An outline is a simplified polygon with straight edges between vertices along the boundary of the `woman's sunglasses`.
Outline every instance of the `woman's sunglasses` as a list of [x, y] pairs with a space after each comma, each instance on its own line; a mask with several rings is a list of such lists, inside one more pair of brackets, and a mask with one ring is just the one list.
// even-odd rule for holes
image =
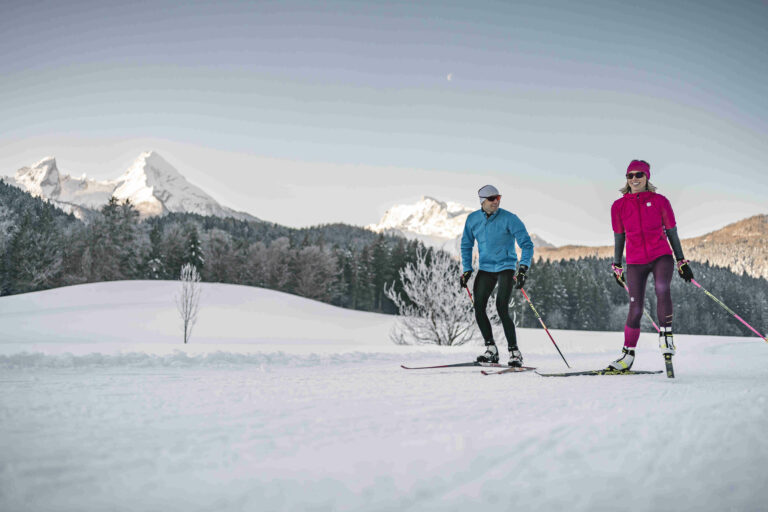
[[627, 179], [636, 179], [634, 178], [640, 179], [646, 176], [644, 172], [632, 172], [626, 174]]

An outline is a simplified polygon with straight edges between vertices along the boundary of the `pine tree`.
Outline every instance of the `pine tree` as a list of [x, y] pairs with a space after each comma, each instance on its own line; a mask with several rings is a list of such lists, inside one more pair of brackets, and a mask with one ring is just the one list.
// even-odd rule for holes
[[191, 264], [199, 272], [202, 270], [205, 264], [204, 252], [196, 226], [193, 224], [187, 225], [186, 234], [186, 238], [183, 257], [182, 264], [187, 263]]
[[146, 277], [154, 280], [165, 279], [169, 277], [166, 269], [162, 247], [163, 235], [160, 223], [154, 222], [149, 235], [149, 250], [145, 264], [144, 263]]
[[3, 272], [2, 295], [7, 295], [43, 289], [55, 286], [62, 270], [62, 255], [60, 242], [50, 207], [37, 211], [38, 215], [33, 221], [33, 213], [25, 214], [20, 224], [11, 237], [3, 259]]

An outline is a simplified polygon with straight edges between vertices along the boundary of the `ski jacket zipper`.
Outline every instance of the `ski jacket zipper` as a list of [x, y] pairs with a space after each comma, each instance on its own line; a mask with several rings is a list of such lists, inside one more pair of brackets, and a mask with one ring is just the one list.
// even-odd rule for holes
[[639, 220], [640, 232], [643, 242], [643, 250], [645, 255], [646, 261], [648, 258], [648, 252], [645, 235], [645, 227], [643, 222], [642, 207], [641, 202], [639, 198], [640, 194], [638, 193], [636, 196], [636, 200], [638, 215]]

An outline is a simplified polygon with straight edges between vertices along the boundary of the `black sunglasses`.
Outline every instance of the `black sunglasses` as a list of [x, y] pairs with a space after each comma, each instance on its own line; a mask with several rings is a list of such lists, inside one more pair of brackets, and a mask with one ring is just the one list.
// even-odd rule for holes
[[486, 199], [490, 202], [495, 202], [496, 200], [501, 198], [501, 195], [492, 195], [494, 196], [489, 196], [484, 199]]
[[627, 179], [632, 179], [636, 178], [639, 179], [645, 177], [645, 173], [643, 172], [631, 172], [626, 174]]

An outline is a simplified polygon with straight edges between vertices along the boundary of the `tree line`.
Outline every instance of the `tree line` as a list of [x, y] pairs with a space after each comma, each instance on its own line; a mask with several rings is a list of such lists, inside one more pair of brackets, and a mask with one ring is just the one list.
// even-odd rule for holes
[[45, 202], [0, 181], [0, 296], [92, 282], [139, 279], [177, 279], [183, 264], [190, 263], [197, 269], [203, 281], [258, 286], [295, 294], [347, 308], [392, 314], [397, 310], [384, 293], [384, 285], [395, 280], [400, 268], [414, 259], [421, 242], [373, 233], [365, 229], [339, 224], [296, 229], [274, 224], [188, 214], [173, 214], [141, 220], [133, 205], [112, 198], [91, 222], [84, 223]]
[[[611, 272], [611, 259], [590, 257], [573, 260], [547, 261], [539, 259], [532, 266], [526, 286], [527, 293], [549, 328], [603, 331], [622, 331], [625, 323], [629, 305], [628, 293], [616, 284]], [[726, 268], [693, 261], [691, 266], [699, 283], [764, 334], [768, 324], [768, 280], [749, 276], [745, 273], [738, 275]], [[674, 275], [671, 285], [674, 314], [674, 330], [679, 333], [742, 336], [753, 335], [708, 297], [702, 290]], [[538, 327], [538, 321], [521, 294], [514, 294], [511, 306], [516, 314], [517, 324], [523, 327]], [[656, 321], [656, 298], [653, 286], [653, 277], [649, 276], [646, 292], [645, 307]], [[655, 330], [644, 315], [641, 326], [644, 331]]]
[[[399, 310], [389, 295], [402, 293], [401, 271], [416, 264], [418, 251], [425, 252], [429, 262], [438, 254], [416, 241], [378, 234], [354, 226], [336, 224], [297, 229], [274, 224], [188, 214], [173, 214], [141, 220], [133, 205], [112, 200], [87, 224], [39, 199], [0, 181], [0, 296], [91, 282], [138, 279], [178, 279], [182, 266], [188, 263], [196, 267], [203, 281], [257, 286], [295, 294], [346, 308], [394, 314]], [[626, 291], [614, 284], [608, 259], [583, 258], [575, 260], [547, 261], [538, 258], [532, 265], [525, 288], [549, 328], [604, 331], [622, 331], [629, 305]], [[768, 280], [735, 274], [727, 269], [694, 262], [692, 266], [698, 281], [759, 330], [768, 327]], [[677, 333], [728, 335], [750, 335], [697, 288], [676, 277], [671, 282]], [[445, 279], [444, 285], [425, 284], [438, 306], [449, 299], [445, 287], [458, 289], [458, 262], [454, 262], [435, 279]], [[520, 293], [516, 293], [510, 305], [517, 326], [537, 328], [539, 323]], [[650, 278], [645, 303], [655, 319], [655, 296]], [[454, 298], [470, 304], [463, 291]], [[643, 318], [643, 329], [652, 329], [647, 319]], [[415, 304], [405, 296], [406, 304]]]
[[[539, 257], [531, 267], [525, 290], [549, 328], [557, 329], [623, 332], [629, 306], [629, 298], [625, 289], [618, 286], [613, 277], [610, 259], [591, 257], [550, 262]], [[418, 251], [416, 262], [407, 264], [397, 277], [405, 285], [399, 292], [387, 288], [387, 293], [396, 304], [401, 316], [390, 337], [399, 344], [415, 344], [460, 345], [479, 338], [471, 303], [465, 290], [459, 288], [458, 277], [461, 269], [457, 260], [442, 252]], [[765, 335], [768, 324], [768, 281], [744, 274], [738, 275], [725, 268], [693, 262], [696, 280]], [[693, 284], [674, 276], [671, 284], [674, 309], [674, 330], [678, 333], [711, 335], [754, 336], [751, 332]], [[539, 322], [521, 292], [513, 292], [509, 308], [516, 326], [539, 329]], [[645, 309], [656, 319], [656, 300], [652, 276], [647, 285]], [[494, 292], [489, 301], [488, 313], [499, 338], [503, 337], [496, 312]], [[644, 315], [640, 327], [648, 333], [655, 329]], [[469, 285], [470, 290], [475, 277], [474, 273]]]

